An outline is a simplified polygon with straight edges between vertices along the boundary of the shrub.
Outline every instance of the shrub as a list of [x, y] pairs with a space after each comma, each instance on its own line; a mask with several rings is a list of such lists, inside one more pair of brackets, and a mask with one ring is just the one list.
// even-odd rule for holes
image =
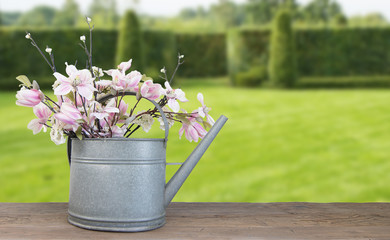
[[240, 72], [236, 74], [234, 81], [237, 86], [253, 87], [260, 86], [267, 78], [267, 68], [264, 66], [256, 66], [251, 68], [247, 71], [245, 72]]
[[144, 73], [149, 77], [153, 78], [154, 82], [163, 83], [164, 79], [160, 78], [160, 69], [164, 67], [164, 65], [167, 70], [169, 75], [173, 73], [175, 66], [176, 68], [178, 50], [177, 48], [175, 35], [171, 32], [165, 31], [145, 31], [143, 34], [144, 43], [145, 67]]
[[390, 87], [390, 76], [347, 76], [345, 77], [307, 77], [299, 79], [296, 83], [295, 87], [298, 88], [386, 88]]
[[286, 87], [291, 87], [294, 83], [297, 77], [296, 67], [295, 50], [295, 44], [293, 38], [293, 33], [291, 25], [291, 20], [290, 15], [288, 11], [283, 9], [276, 16], [274, 21], [273, 26], [271, 37], [270, 53], [269, 64], [269, 74], [270, 80], [272, 85]]
[[232, 85], [236, 85], [236, 75], [243, 72], [248, 72], [251, 68], [255, 66], [266, 65], [268, 60], [268, 52], [270, 31], [266, 30], [262, 31], [258, 30], [241, 30], [233, 29], [228, 32], [227, 42], [227, 46], [228, 68], [230, 78]]
[[178, 75], [182, 77], [191, 77], [224, 76], [227, 72], [226, 49], [226, 39], [225, 34], [177, 34], [176, 37], [178, 51], [185, 56], [183, 61], [185, 62], [180, 68]]
[[143, 72], [144, 63], [143, 44], [142, 34], [141, 31], [137, 16], [133, 11], [127, 11], [122, 18], [119, 31], [116, 61], [117, 64], [124, 61], [128, 61], [129, 59], [133, 59], [132, 65], [132, 69], [135, 69], [141, 72]]
[[[50, 87], [54, 83], [55, 79], [52, 75], [53, 73], [35, 48], [31, 45], [29, 40], [25, 39], [26, 31], [11, 29], [0, 29], [0, 89], [15, 89], [19, 83], [14, 78], [19, 75], [27, 75], [32, 80], [38, 80], [41, 87]], [[31, 33], [34, 39], [40, 47], [43, 52], [47, 44], [52, 48], [55, 59], [55, 63], [58, 72], [65, 74], [65, 62], [72, 64], [77, 63], [77, 68], [84, 68], [87, 58], [86, 56], [78, 45], [80, 36], [85, 34], [88, 38], [88, 29], [62, 29], [58, 30], [32, 30]], [[115, 58], [115, 51], [112, 51], [112, 47], [116, 47], [117, 31], [113, 30], [94, 30], [93, 35], [93, 65], [100, 66], [106, 69], [112, 68]]]

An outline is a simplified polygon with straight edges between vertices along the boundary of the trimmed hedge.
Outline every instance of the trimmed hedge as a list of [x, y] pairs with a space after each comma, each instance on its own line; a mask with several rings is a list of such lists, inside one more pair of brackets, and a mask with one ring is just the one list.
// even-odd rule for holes
[[138, 71], [143, 72], [145, 63], [144, 60], [143, 38], [138, 18], [134, 11], [127, 11], [122, 18], [119, 31], [118, 38], [116, 61], [117, 64], [133, 59], [132, 63], [133, 69], [137, 69]]
[[341, 29], [303, 30], [298, 30], [296, 33], [297, 55], [299, 63], [299, 71], [302, 76], [343, 76], [366, 75], [386, 75], [390, 74], [390, 28], [352, 29], [341, 28]]
[[260, 66], [267, 69], [268, 55], [269, 42], [270, 36], [270, 31], [246, 30], [240, 30], [234, 29], [228, 32], [227, 46], [228, 58], [228, 69], [230, 78], [232, 85], [241, 85], [236, 80], [236, 75], [250, 71], [251, 68], [255, 66]]
[[176, 34], [177, 47], [180, 53], [184, 55], [184, 64], [179, 68], [178, 75], [182, 77], [190, 77], [223, 76], [227, 74], [226, 39], [225, 34]]
[[277, 14], [274, 21], [273, 26], [271, 37], [270, 55], [268, 64], [269, 68], [269, 78], [273, 86], [286, 87], [292, 87], [297, 77], [296, 70], [295, 45], [294, 39], [294, 35], [291, 24], [291, 19], [289, 11], [285, 10], [280, 10]]
[[[269, 56], [269, 51], [270, 30], [249, 30], [233, 29], [227, 35], [227, 40], [225, 34], [177, 34], [166, 32], [147, 31], [143, 32], [145, 67], [144, 72], [158, 81], [159, 71], [164, 65], [171, 74], [177, 62], [177, 52], [185, 55], [184, 62], [178, 72], [178, 76], [187, 77], [221, 76], [226, 75], [228, 67], [233, 84], [236, 84], [234, 76], [238, 73], [245, 73], [255, 66], [266, 66]], [[295, 34], [298, 68], [298, 74], [303, 77], [322, 76], [390, 75], [390, 28], [352, 29], [341, 28], [336, 29], [296, 30]], [[14, 79], [18, 75], [24, 74], [39, 81], [41, 87], [51, 86], [55, 79], [51, 77], [52, 73], [50, 69], [36, 50], [25, 37], [25, 31], [5, 28], [0, 28], [0, 89], [15, 88], [19, 83]], [[62, 29], [60, 30], [31, 30], [31, 34], [43, 51], [47, 44], [52, 48], [58, 71], [65, 74], [65, 61], [73, 65], [77, 60], [77, 68], [85, 68], [86, 57], [79, 45], [79, 36], [84, 35], [88, 38], [88, 29]], [[118, 64], [115, 58], [118, 35], [117, 30], [100, 30], [96, 29], [93, 33], [93, 64], [109, 70]]]
[[[25, 39], [26, 31], [18, 30], [10, 30], [2, 29], [0, 33], [0, 83], [1, 89], [13, 88], [19, 84], [14, 78], [19, 75], [26, 75], [31, 79], [36, 79], [42, 87], [49, 87], [55, 82], [55, 77], [49, 78], [53, 73], [35, 47], [30, 44], [30, 40]], [[79, 45], [80, 41], [79, 39], [81, 35], [86, 35], [88, 39], [88, 30], [84, 29], [67, 29], [62, 30], [35, 30], [30, 33], [38, 45], [45, 54], [44, 50], [47, 45], [53, 49], [57, 71], [61, 73], [65, 74], [65, 62], [72, 64], [77, 63], [77, 68], [85, 68], [87, 57]], [[105, 68], [112, 68], [115, 56], [115, 52], [111, 48], [116, 46], [116, 38], [117, 32], [108, 30], [94, 31], [93, 52], [93, 64]], [[39, 77], [44, 77], [41, 81]]]
[[[308, 77], [325, 76], [390, 75], [390, 28], [376, 28], [360, 29], [341, 28], [337, 29], [299, 29], [295, 30], [296, 55], [298, 71], [298, 76]], [[241, 30], [235, 29], [229, 32], [228, 37], [228, 55], [229, 73], [232, 83], [235, 84], [234, 76], [239, 72], [245, 72], [250, 68], [260, 63], [265, 64], [268, 62], [269, 52], [270, 31], [266, 29]]]
[[[142, 35], [144, 50], [144, 62], [146, 67], [143, 72], [149, 76], [153, 77], [155, 81], [159, 81], [160, 69], [165, 66], [169, 74], [173, 73], [177, 60], [178, 52], [185, 55], [184, 62], [178, 72], [178, 76], [186, 77], [225, 76], [227, 71], [226, 52], [226, 39], [224, 34], [175, 34], [170, 32], [156, 31], [145, 31]], [[41, 87], [51, 87], [55, 79], [51, 71], [38, 52], [25, 37], [25, 31], [12, 29], [0, 29], [0, 89], [16, 89], [18, 84], [14, 77], [25, 74], [31, 79], [35, 79], [39, 82]], [[31, 35], [44, 52], [46, 44], [53, 49], [57, 69], [60, 73], [65, 74], [65, 61], [72, 65], [77, 61], [77, 68], [84, 68], [87, 58], [79, 45], [81, 35], [86, 35], [88, 43], [89, 29], [62, 29], [60, 30], [32, 30]], [[118, 30], [101, 30], [95, 29], [93, 33], [93, 65], [107, 69], [111, 69], [117, 65], [116, 54], [118, 35]], [[136, 69], [134, 64], [132, 69]]]
[[159, 76], [161, 75], [160, 70], [165, 66], [167, 70], [170, 78], [170, 74], [173, 73], [175, 67], [177, 63], [177, 48], [175, 35], [171, 32], [165, 31], [146, 31], [143, 33], [144, 49], [146, 66], [144, 72], [147, 76], [152, 77], [155, 82], [163, 83], [164, 80]]
[[299, 79], [295, 84], [295, 88], [390, 88], [390, 75], [388, 76], [358, 76], [336, 77], [308, 77]]
[[260, 86], [266, 79], [267, 81], [267, 68], [264, 66], [255, 66], [250, 69], [249, 70], [244, 72], [240, 72], [235, 75], [235, 83], [237, 86], [252, 87]]

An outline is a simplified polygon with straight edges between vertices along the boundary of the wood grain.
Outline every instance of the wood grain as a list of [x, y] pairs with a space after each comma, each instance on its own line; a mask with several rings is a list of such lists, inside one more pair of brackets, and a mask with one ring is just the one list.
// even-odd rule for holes
[[42, 240], [49, 239], [390, 239], [390, 203], [172, 203], [167, 210], [167, 222], [165, 226], [159, 229], [147, 232], [137, 233], [116, 233], [85, 230], [68, 224], [67, 219], [67, 203], [0, 203], [0, 239], [38, 239]]

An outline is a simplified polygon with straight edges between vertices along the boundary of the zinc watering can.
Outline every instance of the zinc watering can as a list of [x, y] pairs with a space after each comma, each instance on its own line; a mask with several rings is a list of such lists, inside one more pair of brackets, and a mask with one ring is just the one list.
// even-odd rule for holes
[[[93, 138], [80, 140], [76, 138], [68, 139], [68, 155], [70, 166], [70, 183], [68, 217], [69, 223], [82, 228], [94, 230], [128, 232], [134, 232], [151, 230], [161, 227], [165, 224], [165, 210], [189, 175], [227, 120], [226, 116], [221, 116], [166, 185], [166, 151], [169, 129], [168, 122], [159, 104], [149, 99], [161, 114], [164, 122], [165, 132], [165, 139], [133, 138]], [[108, 100], [111, 96], [105, 96], [98, 101], [102, 102]], [[126, 95], [135, 95], [135, 93], [126, 92]]]

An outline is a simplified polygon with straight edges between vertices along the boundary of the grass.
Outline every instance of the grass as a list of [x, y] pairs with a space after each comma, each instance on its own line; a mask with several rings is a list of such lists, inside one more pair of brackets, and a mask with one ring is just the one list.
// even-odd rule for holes
[[[221, 114], [227, 115], [229, 120], [173, 201], [231, 201], [258, 202], [303, 201], [325, 202], [344, 201], [358, 202], [377, 201], [390, 201], [390, 189], [388, 185], [390, 181], [390, 106], [388, 102], [390, 95], [390, 90], [272, 90], [233, 88], [227, 86], [225, 78], [221, 78], [209, 86], [206, 80], [179, 81], [178, 85], [186, 91], [187, 96], [192, 102], [186, 104], [188, 109], [197, 108], [196, 93], [203, 92], [206, 104], [212, 107], [212, 115], [216, 118]], [[57, 146], [50, 141], [48, 134], [41, 133], [35, 136], [25, 127], [33, 117], [31, 109], [15, 106], [15, 92], [1, 92], [0, 123], [0, 202], [68, 201], [69, 168], [67, 162], [65, 145]], [[196, 145], [178, 139], [178, 125], [171, 130], [167, 156], [169, 162], [183, 161]], [[157, 137], [163, 137], [162, 131], [154, 130], [151, 135]], [[177, 168], [168, 166], [168, 178]]]

